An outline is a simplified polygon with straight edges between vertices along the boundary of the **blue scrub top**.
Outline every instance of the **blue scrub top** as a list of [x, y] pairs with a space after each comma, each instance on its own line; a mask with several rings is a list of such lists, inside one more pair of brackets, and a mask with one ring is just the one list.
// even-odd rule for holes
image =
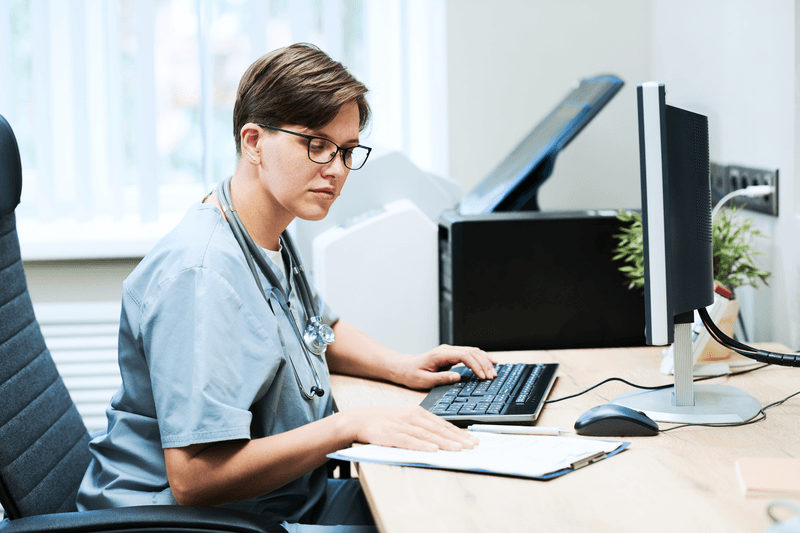
[[[123, 383], [107, 410], [108, 432], [89, 443], [93, 457], [76, 498], [80, 510], [154, 504], [177, 504], [168, 485], [163, 448], [182, 447], [192, 444], [258, 438], [290, 430], [332, 414], [329, 372], [324, 357], [311, 356], [326, 394], [309, 401], [302, 395], [287, 357], [291, 357], [306, 391], [316, 383], [294, 329], [276, 300], [267, 301], [261, 295], [230, 228], [217, 207], [199, 202], [191, 208], [183, 220], [153, 248], [124, 283], [119, 340], [119, 364]], [[279, 521], [298, 522], [324, 494], [327, 476], [324, 466], [268, 494], [230, 506]], [[302, 332], [307, 320], [296, 286], [291, 286], [288, 303]], [[324, 304], [320, 317], [332, 326], [338, 318]], [[286, 280], [278, 267], [268, 262], [285, 288]], [[269, 291], [269, 281], [259, 272], [262, 286]]]

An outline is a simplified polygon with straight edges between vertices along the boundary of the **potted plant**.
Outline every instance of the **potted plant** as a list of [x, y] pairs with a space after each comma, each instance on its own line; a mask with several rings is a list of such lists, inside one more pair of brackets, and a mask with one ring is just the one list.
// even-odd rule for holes
[[[709, 309], [709, 315], [723, 332], [732, 337], [735, 323], [738, 313], [738, 304], [733, 294], [735, 288], [747, 285], [757, 288], [759, 282], [768, 285], [769, 272], [759, 270], [753, 258], [761, 253], [753, 249], [753, 240], [763, 235], [754, 227], [756, 222], [752, 218], [733, 217], [739, 208], [732, 208], [728, 210], [722, 210], [712, 223], [713, 259], [713, 275], [715, 282], [715, 302]], [[617, 217], [623, 224], [620, 234], [614, 236], [618, 241], [613, 260], [621, 262], [620, 271], [624, 273], [632, 290], [644, 290], [644, 261], [641, 213], [620, 211]], [[708, 336], [699, 335], [692, 348], [703, 353], [695, 353], [695, 362], [709, 362], [728, 358], [731, 351], [715, 342], [707, 342]]]

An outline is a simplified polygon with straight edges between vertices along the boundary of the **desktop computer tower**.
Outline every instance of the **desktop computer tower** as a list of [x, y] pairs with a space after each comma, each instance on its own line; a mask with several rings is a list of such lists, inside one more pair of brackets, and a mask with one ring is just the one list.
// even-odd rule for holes
[[469, 215], [446, 212], [439, 218], [439, 277], [440, 341], [447, 344], [473, 346], [492, 351], [638, 346], [645, 345], [643, 290], [628, 288], [628, 281], [619, 270], [621, 262], [612, 260], [621, 224], [614, 211], [586, 211], [582, 212], [516, 212]]

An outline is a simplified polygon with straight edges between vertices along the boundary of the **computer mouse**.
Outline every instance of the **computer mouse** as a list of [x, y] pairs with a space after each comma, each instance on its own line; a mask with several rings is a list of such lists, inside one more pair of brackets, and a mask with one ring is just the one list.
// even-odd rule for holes
[[581, 415], [573, 426], [578, 435], [605, 437], [655, 436], [660, 431], [657, 423], [640, 411], [617, 404], [605, 404], [590, 409]]

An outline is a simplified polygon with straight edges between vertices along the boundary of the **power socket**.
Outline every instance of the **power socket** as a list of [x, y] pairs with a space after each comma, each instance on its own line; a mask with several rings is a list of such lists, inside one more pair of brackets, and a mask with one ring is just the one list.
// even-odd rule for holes
[[712, 195], [712, 206], [714, 206], [720, 201], [722, 197], [726, 195], [729, 189], [727, 171], [728, 173], [727, 166], [726, 166], [711, 162], [710, 165], [711, 187]]
[[712, 201], [715, 205], [722, 197], [736, 190], [743, 189], [752, 185], [769, 185], [774, 186], [775, 192], [767, 196], [757, 197], [737, 196], [728, 201], [727, 204], [778, 217], [778, 169], [773, 170], [759, 169], [737, 165], [730, 165], [726, 166], [711, 162], [711, 169]]

